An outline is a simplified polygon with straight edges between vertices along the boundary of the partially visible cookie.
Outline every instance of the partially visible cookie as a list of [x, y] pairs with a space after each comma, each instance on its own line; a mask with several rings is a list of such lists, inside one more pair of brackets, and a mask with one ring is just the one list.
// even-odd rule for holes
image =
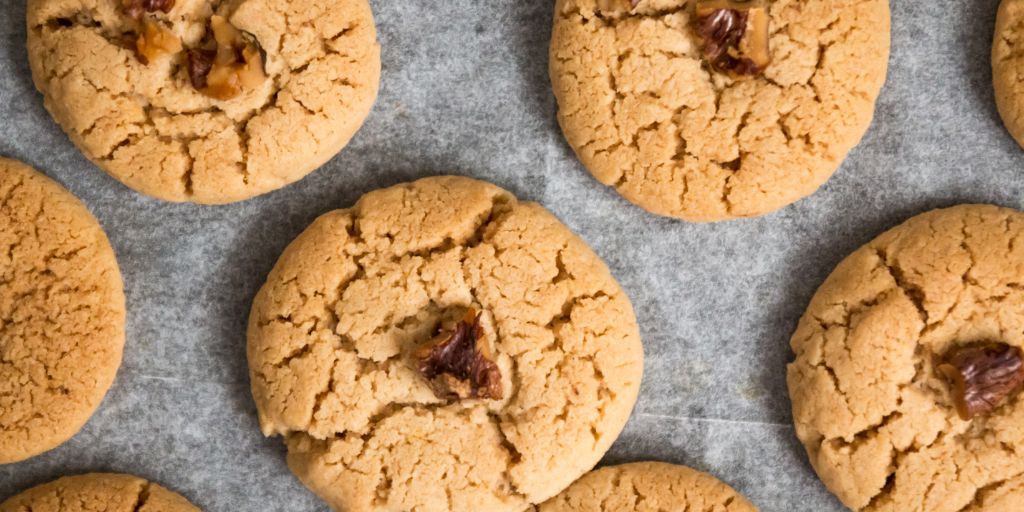
[[622, 430], [638, 395], [643, 363], [639, 333], [630, 301], [600, 259], [580, 239], [540, 205], [520, 201], [492, 184], [461, 177], [435, 177], [371, 192], [352, 208], [324, 214], [288, 247], [254, 301], [248, 330], [248, 354], [253, 392], [264, 434], [286, 436], [289, 465], [304, 483], [336, 509], [351, 512], [386, 510], [444, 511], [453, 510], [519, 511], [554, 496], [597, 463]]
[[[1024, 500], [1024, 401], [1020, 393], [1024, 379], [1024, 213], [988, 205], [965, 205], [921, 214], [888, 231], [847, 257], [818, 289], [790, 342], [797, 358], [787, 369], [796, 431], [821, 479], [850, 509], [867, 511], [898, 510], [956, 511], [965, 510], [1016, 510]], [[1019, 504], [1001, 509], [997, 504]]]
[[371, 110], [379, 87], [380, 51], [368, 0], [29, 0], [27, 11], [29, 59], [36, 87], [43, 93], [46, 108], [85, 155], [113, 177], [139, 192], [170, 201], [225, 203], [247, 199], [297, 181], [329, 160], [350, 141]]
[[584, 165], [601, 183], [611, 186], [629, 200], [653, 213], [694, 221], [714, 221], [765, 214], [811, 194], [831, 176], [868, 129], [886, 73], [890, 46], [889, 0], [700, 0], [557, 0], [550, 54], [550, 73], [559, 107], [558, 119], [568, 141]]
[[0, 504], [0, 512], [199, 512], [198, 508], [179, 495], [161, 486], [131, 475], [94, 473], [62, 478], [27, 490]]
[[1018, 50], [1024, 43], [1024, 0], [1002, 0], [998, 9], [992, 51], [992, 69], [996, 103], [1001, 116], [1007, 129], [1019, 144], [1024, 145], [1024, 55]]
[[125, 332], [125, 300], [122, 281], [113, 250], [100, 225], [81, 202], [54, 181], [16, 161], [0, 158], [0, 464], [19, 461], [56, 447], [77, 433], [96, 409], [112, 383], [121, 361]]
[[673, 511], [731, 512], [756, 512], [756, 508], [729, 486], [710, 475], [683, 466], [654, 462], [641, 462], [601, 468], [585, 475], [562, 493], [539, 507], [539, 512], [650, 512]]

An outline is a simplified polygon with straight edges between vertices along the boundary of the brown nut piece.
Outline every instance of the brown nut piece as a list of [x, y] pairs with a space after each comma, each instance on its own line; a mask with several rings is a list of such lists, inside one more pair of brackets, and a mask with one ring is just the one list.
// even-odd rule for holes
[[193, 87], [205, 95], [220, 100], [228, 100], [257, 87], [265, 81], [267, 77], [264, 71], [262, 54], [256, 40], [233, 27], [223, 16], [211, 16], [209, 31], [212, 35], [212, 41], [208, 42], [207, 48], [193, 49], [188, 52], [188, 74]]
[[135, 41], [135, 48], [138, 59], [145, 65], [163, 55], [179, 53], [183, 48], [180, 40], [176, 35], [156, 21], [145, 19], [142, 23], [141, 32]]
[[1024, 384], [1024, 366], [1020, 349], [1003, 343], [986, 343], [986, 344], [962, 347], [955, 349], [945, 357], [945, 362], [936, 368], [953, 383], [952, 396], [958, 413], [962, 420], [969, 420], [976, 416], [993, 410]]
[[123, 12], [130, 17], [137, 19], [141, 18], [144, 13], [152, 13], [158, 11], [169, 13], [175, 4], [175, 0], [122, 0], [122, 4]]
[[479, 315], [472, 308], [453, 330], [441, 333], [432, 340], [418, 349], [415, 355], [420, 373], [430, 382], [438, 398], [451, 400], [475, 398], [486, 399], [501, 399], [503, 395], [500, 369], [493, 361], [486, 346], [482, 343], [483, 333]]
[[216, 52], [193, 49], [189, 49], [187, 56], [187, 68], [190, 81], [194, 88], [198, 90], [203, 90], [207, 84], [206, 78], [213, 66], [213, 61], [216, 56]]
[[696, 8], [697, 31], [701, 39], [702, 52], [712, 68], [736, 78], [749, 77], [763, 73], [771, 61], [769, 45], [769, 15], [765, 0], [704, 0], [698, 2]]

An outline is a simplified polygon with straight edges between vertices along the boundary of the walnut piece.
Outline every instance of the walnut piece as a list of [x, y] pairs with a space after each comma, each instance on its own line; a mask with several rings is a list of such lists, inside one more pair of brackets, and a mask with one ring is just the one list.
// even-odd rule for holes
[[749, 77], [763, 73], [771, 61], [769, 46], [769, 17], [765, 0], [702, 0], [697, 3], [696, 12], [697, 30], [701, 40], [701, 47], [705, 58], [713, 69], [726, 73], [735, 78]]
[[215, 52], [193, 49], [189, 49], [187, 57], [187, 67], [190, 81], [195, 89], [200, 90], [204, 89], [207, 84], [206, 78], [212, 68], [214, 59], [216, 55]]
[[259, 46], [255, 39], [232, 26], [223, 16], [211, 16], [208, 34], [212, 33], [212, 37], [203, 48], [191, 49], [188, 53], [188, 74], [193, 87], [205, 95], [220, 100], [228, 100], [257, 87], [267, 79], [263, 65], [263, 57]]
[[179, 53], [183, 48], [180, 40], [176, 35], [156, 21], [145, 19], [142, 23], [142, 29], [135, 41], [135, 48], [138, 59], [145, 65], [163, 55]]
[[140, 19], [144, 13], [152, 13], [158, 11], [168, 14], [175, 4], [175, 0], [122, 0], [122, 6], [124, 14], [136, 19]]
[[452, 331], [442, 332], [428, 343], [418, 349], [415, 355], [420, 373], [430, 382], [438, 398], [450, 400], [467, 399], [501, 399], [503, 395], [500, 370], [494, 362], [483, 342], [483, 330], [480, 324], [480, 316], [471, 309]]
[[937, 368], [953, 384], [952, 395], [958, 414], [964, 420], [969, 420], [978, 415], [986, 413], [996, 408], [1013, 393], [1018, 391], [1024, 381], [1024, 366], [1020, 349], [1003, 343], [986, 343], [986, 344], [961, 347], [953, 350]]

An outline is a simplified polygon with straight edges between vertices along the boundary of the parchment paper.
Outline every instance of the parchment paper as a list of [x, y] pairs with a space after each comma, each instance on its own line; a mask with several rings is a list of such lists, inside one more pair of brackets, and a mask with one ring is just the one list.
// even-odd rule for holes
[[24, 0], [2, 0], [0, 15], [0, 155], [19, 158], [59, 180], [88, 204], [110, 234], [125, 278], [129, 317], [124, 364], [102, 407], [79, 435], [59, 448], [27, 462], [0, 467], [0, 500], [61, 475], [92, 471], [130, 472], [172, 487], [208, 511], [327, 511], [286, 469], [282, 442], [260, 435], [247, 379], [244, 330], [252, 297], [284, 247], [319, 214], [350, 205], [366, 191], [431, 174], [456, 173], [491, 180], [525, 199], [540, 201], [577, 232], [605, 259], [634, 302], [645, 344], [646, 370], [641, 397], [627, 428], [604, 463], [652, 459], [687, 464], [712, 473], [732, 485], [766, 511], [826, 511], [843, 509], [818, 481], [794, 435], [784, 377], [791, 356], [787, 340], [814, 290], [846, 254], [914, 213], [962, 202], [989, 202], [1021, 208], [1024, 154], [1002, 127], [993, 102], [989, 54], [997, 0], [893, 1], [893, 50], [888, 78], [871, 131], [829, 183], [815, 195], [766, 218], [699, 226], [649, 215], [596, 182], [578, 163], [557, 127], [546, 64], [553, 4], [552, 0], [372, 1], [383, 47], [382, 94], [368, 121], [347, 149], [317, 172], [292, 187], [240, 204], [218, 207], [167, 204], [135, 194], [88, 163], [49, 117], [31, 83], [25, 48]]

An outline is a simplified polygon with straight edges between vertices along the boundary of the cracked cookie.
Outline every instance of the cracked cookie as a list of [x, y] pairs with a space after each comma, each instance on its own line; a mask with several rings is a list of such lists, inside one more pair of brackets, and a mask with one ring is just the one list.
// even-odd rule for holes
[[729, 486], [710, 475], [682, 466], [657, 462], [642, 462], [605, 467], [588, 473], [559, 495], [540, 506], [537, 512], [615, 512], [624, 511], [647, 512], [674, 511], [743, 512], [756, 512], [756, 508]]
[[120, 272], [111, 245], [99, 224], [82, 203], [54, 181], [16, 161], [0, 158], [0, 464], [20, 461], [56, 447], [77, 433], [97, 408], [112, 383], [121, 361], [125, 334], [125, 300]]
[[199, 512], [198, 508], [194, 506], [181, 496], [161, 486], [131, 475], [94, 473], [62, 478], [30, 489], [0, 504], [0, 512]]
[[1024, 56], [1019, 49], [1024, 42], [1024, 0], [1002, 0], [998, 9], [992, 49], [992, 69], [996, 103], [1000, 114], [1006, 127], [1012, 136], [1020, 145], [1024, 146], [1024, 78]]
[[366, 119], [378, 92], [381, 53], [368, 0], [176, 0], [29, 0], [27, 12], [29, 58], [36, 87], [43, 93], [46, 108], [85, 155], [105, 171], [134, 190], [163, 200], [215, 204], [239, 201], [283, 187], [304, 177], [340, 152]]
[[497, 186], [462, 177], [434, 177], [369, 193], [353, 207], [321, 216], [287, 248], [255, 299], [249, 321], [247, 350], [254, 397], [263, 434], [285, 436], [289, 466], [308, 487], [339, 511], [355, 512], [383, 510], [441, 511], [446, 510], [520, 511], [554, 496], [595, 465], [622, 430], [636, 400], [642, 373], [642, 348], [632, 305], [603, 262], [576, 236], [540, 205], [521, 202]]
[[885, 79], [890, 42], [889, 0], [785, 0], [742, 2], [730, 0], [557, 0], [550, 54], [550, 73], [559, 108], [558, 120], [568, 141], [586, 168], [601, 182], [652, 213], [693, 221], [714, 221], [762, 215], [792, 203], [814, 192], [832, 175], [866, 131], [872, 119], [875, 102]]
[[1021, 398], [1021, 352], [1024, 336], [1024, 213], [988, 205], [964, 205], [921, 214], [875, 239], [845, 259], [817, 291], [791, 340], [796, 359], [788, 367], [788, 382], [796, 431], [822, 481], [850, 509], [869, 511], [890, 510], [969, 511], [1017, 509], [1006, 504], [1024, 501], [1024, 402]]

